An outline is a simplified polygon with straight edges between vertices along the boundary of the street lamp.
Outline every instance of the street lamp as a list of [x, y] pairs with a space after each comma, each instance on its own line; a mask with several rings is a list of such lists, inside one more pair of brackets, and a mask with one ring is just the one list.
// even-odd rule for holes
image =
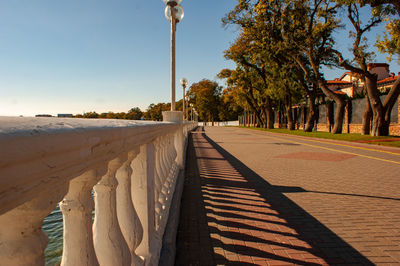
[[191, 111], [191, 119], [193, 122], [193, 105], [194, 104], [190, 103]]
[[188, 115], [188, 108], [189, 110], [188, 105], [190, 99], [189, 96], [185, 96], [185, 101], [186, 107], [185, 105], [186, 113], [185, 114], [186, 120], [189, 120]]
[[181, 1], [182, 0], [163, 0], [166, 5], [165, 12], [166, 19], [170, 21], [171, 25], [171, 111], [175, 111], [175, 41], [176, 23], [177, 23], [183, 19], [184, 15], [184, 9], [179, 5]]
[[183, 103], [182, 101], [183, 109], [183, 119], [185, 119], [185, 89], [188, 83], [187, 79], [186, 78], [182, 78], [180, 81], [181, 84], [183, 89], [183, 99], [182, 97]]

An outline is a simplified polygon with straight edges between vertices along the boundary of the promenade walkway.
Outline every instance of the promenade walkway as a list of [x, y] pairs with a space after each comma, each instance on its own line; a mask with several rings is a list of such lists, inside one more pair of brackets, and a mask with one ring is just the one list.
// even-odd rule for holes
[[188, 149], [186, 176], [182, 200], [180, 224], [178, 229], [176, 265], [339, 265], [343, 264], [362, 265], [400, 265], [400, 149], [379, 148], [375, 146], [304, 138], [238, 128], [206, 127], [193, 132]]

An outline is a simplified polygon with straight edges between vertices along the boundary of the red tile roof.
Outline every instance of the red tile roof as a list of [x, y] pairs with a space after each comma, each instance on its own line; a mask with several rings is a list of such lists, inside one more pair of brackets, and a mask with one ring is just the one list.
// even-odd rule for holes
[[392, 77], [389, 77], [378, 81], [378, 84], [390, 82], [392, 82], [396, 81], [396, 80], [400, 75]]
[[340, 80], [329, 80], [328, 79], [327, 84], [352, 84], [351, 82]]

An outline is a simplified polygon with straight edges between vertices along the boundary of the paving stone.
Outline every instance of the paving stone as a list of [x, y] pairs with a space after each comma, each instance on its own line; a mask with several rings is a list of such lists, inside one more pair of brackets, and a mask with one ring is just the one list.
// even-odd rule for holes
[[[204, 132], [201, 127], [197, 133], [191, 135], [187, 156], [186, 172], [177, 241], [176, 265], [346, 265], [400, 264], [400, 189], [398, 175], [399, 165], [364, 157], [362, 155], [396, 161], [400, 159], [400, 148], [397, 155], [363, 150], [361, 143], [357, 148], [336, 146], [319, 140], [315, 143], [299, 138], [293, 138], [299, 145], [275, 145], [280, 142], [290, 142], [292, 137], [235, 128], [217, 128], [207, 127]], [[240, 135], [245, 130], [252, 138]], [[198, 248], [202, 245], [211, 245], [207, 248]], [[353, 156], [343, 156], [350, 151]]]

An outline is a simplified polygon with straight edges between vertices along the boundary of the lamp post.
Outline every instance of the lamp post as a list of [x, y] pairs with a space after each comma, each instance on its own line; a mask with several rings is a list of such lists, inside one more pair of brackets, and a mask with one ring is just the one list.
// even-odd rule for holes
[[191, 121], [193, 121], [193, 104], [190, 104], [191, 110]]
[[186, 78], [182, 78], [180, 81], [181, 84], [183, 88], [183, 99], [182, 97], [183, 103], [182, 101], [183, 109], [183, 120], [185, 120], [185, 89], [188, 83], [187, 79]]
[[167, 5], [165, 9], [165, 15], [167, 19], [171, 22], [171, 111], [175, 111], [175, 41], [176, 23], [177, 23], [182, 20], [184, 16], [184, 12], [183, 8], [179, 5], [182, 0], [163, 0], [166, 5]]
[[189, 120], [188, 114], [188, 110], [189, 96], [185, 96], [185, 104], [186, 106], [185, 107], [186, 113], [184, 114], [187, 120]]

